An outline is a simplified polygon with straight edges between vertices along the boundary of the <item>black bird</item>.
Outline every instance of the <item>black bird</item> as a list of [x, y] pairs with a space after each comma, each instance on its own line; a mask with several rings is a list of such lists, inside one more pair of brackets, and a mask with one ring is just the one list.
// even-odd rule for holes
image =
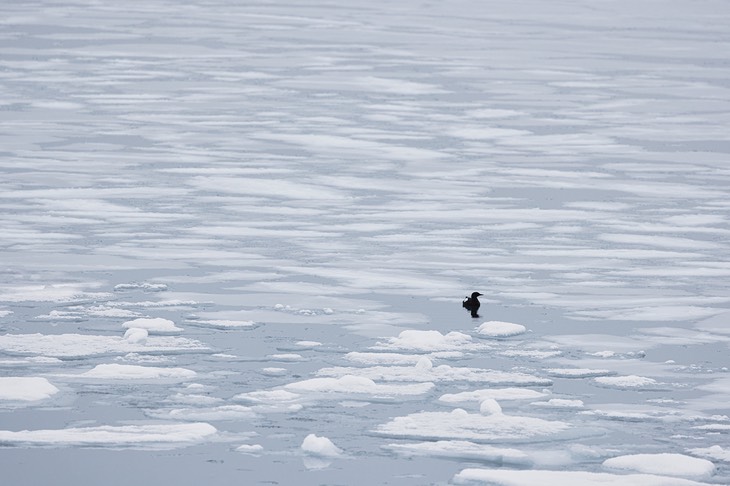
[[462, 304], [463, 307], [471, 312], [471, 316], [474, 318], [478, 318], [479, 316], [477, 312], [480, 307], [480, 303], [478, 299], [482, 294], [478, 292], [473, 292], [470, 297], [465, 297], [465, 298]]

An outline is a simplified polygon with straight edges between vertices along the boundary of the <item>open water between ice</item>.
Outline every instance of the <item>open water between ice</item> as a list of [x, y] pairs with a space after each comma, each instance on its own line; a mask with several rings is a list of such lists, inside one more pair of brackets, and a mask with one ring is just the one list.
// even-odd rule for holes
[[[171, 1], [121, 2], [62, 1], [5, 2], [0, 8], [0, 476], [2, 485], [255, 484], [543, 484], [690, 485], [730, 483], [730, 258], [730, 29], [730, 4], [724, 1], [388, 2]], [[484, 294], [479, 320], [461, 308], [461, 299], [476, 289]]]

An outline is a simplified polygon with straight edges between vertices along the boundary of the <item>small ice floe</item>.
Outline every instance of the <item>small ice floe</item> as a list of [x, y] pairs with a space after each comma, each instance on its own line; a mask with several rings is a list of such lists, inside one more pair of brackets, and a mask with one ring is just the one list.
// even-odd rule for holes
[[221, 330], [226, 330], [253, 329], [259, 326], [255, 321], [245, 320], [215, 319], [211, 320], [190, 320], [186, 321], [191, 325]]
[[471, 413], [458, 408], [450, 412], [420, 412], [395, 418], [389, 422], [375, 427], [374, 432], [380, 435], [398, 438], [448, 439], [459, 440], [494, 441], [512, 441], [516, 442], [557, 435], [571, 428], [570, 424], [558, 421], [549, 421], [537, 418], [529, 417], [512, 416], [499, 413], [484, 414], [480, 413]]
[[121, 380], [144, 381], [159, 381], [161, 380], [174, 382], [179, 381], [185, 381], [193, 378], [197, 375], [194, 371], [184, 368], [151, 367], [135, 365], [113, 364], [100, 364], [90, 370], [80, 374], [70, 375], [58, 375], [67, 378], [69, 377], [94, 380], [113, 381]]
[[400, 333], [398, 337], [387, 338], [387, 340], [376, 344], [373, 349], [406, 351], [415, 352], [461, 351], [471, 351], [490, 348], [487, 344], [474, 341], [472, 337], [464, 333], [453, 331], [445, 335], [436, 330], [405, 330]]
[[259, 444], [243, 444], [236, 448], [235, 451], [246, 454], [256, 456], [263, 452], [264, 450], [263, 446]]
[[718, 445], [715, 445], [710, 447], [704, 448], [698, 448], [690, 449], [686, 450], [691, 454], [716, 461], [730, 463], [730, 448], [724, 448]]
[[291, 362], [306, 361], [306, 358], [299, 354], [295, 353], [280, 353], [278, 354], [267, 355], [266, 359], [272, 361]]
[[250, 404], [253, 411], [263, 413], [287, 413], [296, 412], [302, 409], [303, 405], [300, 403], [304, 397], [300, 394], [281, 389], [275, 390], [261, 390], [239, 394], [233, 397], [233, 400]]
[[531, 465], [532, 461], [528, 455], [517, 449], [499, 447], [460, 440], [424, 442], [401, 444], [388, 444], [382, 447], [407, 457], [423, 456], [492, 463], [500, 465], [519, 466], [523, 467]]
[[542, 484], [593, 486], [710, 486], [710, 484], [691, 480], [660, 475], [640, 474], [617, 474], [577, 471], [531, 470], [483, 469], [469, 468], [463, 470], [454, 476], [453, 480], [454, 484], [467, 484], [484, 483], [493, 486], [532, 486]]
[[146, 292], [156, 292], [167, 291], [167, 284], [143, 282], [139, 283], [135, 282], [133, 283], [119, 284], [115, 285], [114, 290], [115, 292], [128, 291], [140, 290]]
[[258, 415], [249, 407], [238, 405], [223, 405], [214, 407], [196, 407], [169, 409], [161, 409], [149, 410], [145, 413], [150, 417], [169, 420], [196, 421], [235, 421], [254, 418]]
[[133, 352], [153, 353], [157, 352], [176, 353], [206, 351], [208, 347], [199, 341], [180, 337], [166, 336], [149, 337], [145, 343], [132, 343], [119, 336], [113, 336], [70, 334], [46, 335], [45, 334], [10, 334], [0, 335], [0, 351], [13, 354], [28, 355], [38, 355], [50, 357], [76, 358], [101, 355], [123, 355]]
[[511, 349], [509, 350], [501, 351], [499, 354], [506, 357], [521, 357], [533, 359], [545, 359], [560, 356], [563, 351], [555, 350], [524, 349]]
[[380, 384], [367, 377], [348, 375], [338, 377], [314, 378], [285, 385], [286, 389], [301, 393], [314, 393], [336, 395], [331, 398], [341, 399], [342, 395], [357, 396], [363, 396], [367, 398], [380, 398], [421, 395], [426, 394], [436, 386], [431, 382], [411, 384]]
[[318, 436], [315, 434], [310, 434], [306, 436], [301, 445], [301, 450], [307, 454], [317, 456], [331, 458], [341, 457], [343, 455], [343, 451], [334, 444], [328, 437]]
[[47, 399], [59, 392], [58, 388], [49, 382], [46, 378], [40, 377], [0, 377], [0, 400], [5, 401], [9, 401], [32, 402]]
[[423, 355], [431, 359], [458, 359], [463, 357], [463, 353], [456, 351], [444, 351], [425, 354], [410, 354], [379, 352], [349, 352], [343, 357], [352, 362], [368, 366], [377, 365], [397, 365], [401, 366], [416, 365]]
[[379, 381], [394, 382], [447, 382], [462, 381], [467, 382], [490, 383], [496, 385], [534, 386], [548, 386], [552, 384], [551, 380], [523, 373], [484, 369], [479, 368], [453, 367], [448, 365], [428, 366], [429, 361], [422, 361], [427, 357], [421, 357], [415, 366], [406, 367], [400, 366], [378, 366], [362, 368], [348, 367], [340, 367], [322, 368], [316, 373], [321, 376], [342, 376], [349, 375], [360, 376]]
[[477, 329], [478, 334], [482, 336], [498, 338], [502, 338], [514, 336], [522, 334], [526, 332], [525, 326], [518, 324], [499, 321], [488, 321], [481, 324]]
[[656, 389], [661, 385], [657, 381], [651, 378], [633, 375], [626, 376], [610, 376], [598, 377], [593, 380], [600, 385], [613, 388], [628, 389], [637, 389], [641, 390], [646, 389]]
[[125, 331], [124, 339], [130, 343], [135, 344], [142, 344], [146, 343], [149, 334], [147, 329], [139, 328], [130, 328]]
[[562, 399], [551, 399], [546, 401], [532, 402], [530, 405], [537, 407], [546, 408], [571, 409], [578, 409], [584, 407], [584, 403], [582, 400]]
[[212, 439], [218, 432], [216, 428], [206, 423], [170, 423], [162, 424], [111, 426], [79, 427], [63, 429], [14, 431], [0, 430], [0, 444], [30, 447], [68, 447], [72, 446], [83, 447], [123, 449], [152, 449], [165, 450], [188, 446]]
[[503, 414], [502, 408], [496, 400], [492, 398], [484, 399], [480, 404], [480, 413], [487, 415], [499, 415]]
[[286, 375], [289, 371], [285, 368], [275, 367], [267, 367], [261, 369], [261, 373], [267, 376], [282, 376]]
[[3, 302], [49, 302], [68, 303], [89, 300], [102, 300], [111, 297], [111, 294], [104, 292], [89, 292], [84, 288], [93, 287], [98, 287], [99, 284], [95, 283], [80, 284], [74, 283], [62, 283], [60, 284], [26, 285], [16, 286], [0, 286], [0, 294]]
[[160, 334], [177, 333], [184, 330], [178, 327], [177, 327], [173, 321], [162, 318], [140, 318], [125, 322], [121, 326], [129, 329], [133, 328], [144, 329], [153, 334]]
[[547, 374], [554, 377], [567, 378], [591, 378], [615, 375], [616, 373], [610, 370], [600, 369], [576, 368], [551, 368], [545, 370]]
[[603, 462], [603, 467], [608, 469], [629, 472], [660, 475], [700, 480], [708, 479], [715, 473], [715, 466], [711, 461], [675, 453], [661, 453], [659, 454], [637, 454], [620, 456], [608, 459]]
[[453, 394], [444, 394], [439, 399], [440, 402], [452, 404], [460, 404], [476, 402], [479, 403], [487, 399], [504, 400], [525, 400], [541, 398], [550, 394], [546, 392], [542, 392], [524, 388], [497, 388], [483, 389]]

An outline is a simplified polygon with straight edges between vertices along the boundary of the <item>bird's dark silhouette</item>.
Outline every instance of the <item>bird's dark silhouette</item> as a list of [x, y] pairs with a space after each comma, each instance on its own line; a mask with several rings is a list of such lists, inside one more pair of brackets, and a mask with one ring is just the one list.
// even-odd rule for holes
[[480, 303], [478, 299], [482, 294], [478, 292], [473, 292], [470, 297], [465, 297], [464, 301], [463, 301], [462, 305], [465, 309], [469, 310], [473, 318], [479, 318], [478, 311], [480, 307]]

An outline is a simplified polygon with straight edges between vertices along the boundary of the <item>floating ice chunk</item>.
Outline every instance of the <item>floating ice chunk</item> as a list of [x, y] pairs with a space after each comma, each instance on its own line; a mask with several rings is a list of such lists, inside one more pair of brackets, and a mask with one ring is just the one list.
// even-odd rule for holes
[[293, 353], [282, 353], [269, 355], [266, 357], [271, 360], [277, 361], [290, 362], [303, 361], [306, 359], [299, 354]]
[[349, 375], [345, 375], [337, 378], [315, 378], [288, 384], [284, 388], [300, 392], [314, 392], [331, 394], [335, 393], [340, 394], [363, 394], [376, 397], [388, 397], [397, 396], [420, 395], [427, 393], [436, 386], [432, 383], [428, 382], [424, 383], [391, 385], [392, 384], [377, 384], [371, 379], [366, 377]]
[[549, 421], [537, 418], [513, 416], [501, 414], [486, 415], [469, 413], [462, 409], [456, 409], [451, 412], [421, 412], [395, 418], [387, 423], [377, 426], [374, 432], [390, 437], [407, 438], [448, 439], [486, 441], [519, 441], [554, 435], [572, 428], [570, 424], [558, 421]]
[[136, 344], [142, 344], [146, 343], [149, 334], [147, 329], [137, 328], [128, 328], [124, 335], [124, 339], [131, 343]]
[[220, 406], [207, 408], [183, 408], [167, 410], [149, 410], [146, 415], [157, 418], [190, 421], [226, 421], [246, 419], [250, 419], [256, 417], [256, 413], [249, 407], [238, 405], [224, 405]]
[[214, 319], [212, 320], [191, 320], [187, 321], [189, 324], [200, 327], [207, 327], [221, 330], [244, 329], [251, 329], [259, 326], [256, 322], [248, 320], [236, 320]]
[[639, 389], [654, 388], [658, 385], [657, 381], [651, 378], [644, 377], [633, 375], [626, 376], [606, 377], [599, 377], [595, 378], [595, 382], [605, 386], [629, 389]]
[[[14, 286], [0, 286], [0, 294], [2, 302], [24, 302], [28, 301], [45, 302], [62, 302], [66, 303], [85, 300], [100, 300], [112, 296], [108, 293], [90, 292], [83, 290], [82, 284], [66, 283], [61, 284], [34, 285]], [[89, 286], [96, 286], [96, 284], [86, 284]]]
[[449, 458], [463, 460], [473, 460], [517, 466], [527, 466], [533, 464], [528, 455], [519, 450], [510, 448], [503, 448], [467, 441], [455, 440], [449, 441], [423, 442], [408, 444], [389, 444], [383, 447], [405, 456], [425, 456]]
[[299, 341], [295, 343], [296, 346], [302, 348], [307, 348], [309, 349], [318, 347], [322, 345], [322, 343], [321, 342], [313, 341]]
[[114, 288], [115, 291], [120, 291], [141, 290], [145, 292], [158, 292], [167, 290], [167, 285], [159, 283], [160, 284], [156, 284], [145, 282], [139, 283], [118, 284]]
[[345, 367], [334, 367], [321, 369], [316, 373], [321, 376], [340, 376], [351, 375], [360, 376], [379, 381], [396, 382], [446, 382], [459, 381], [488, 383], [506, 385], [535, 386], [548, 386], [552, 384], [551, 380], [524, 373], [461, 367], [454, 367], [447, 365], [442, 365], [431, 368], [420, 367], [379, 366], [363, 368]]
[[13, 314], [13, 311], [2, 309], [0, 309], [0, 318], [6, 317], [7, 316]]
[[282, 389], [276, 390], [264, 390], [242, 393], [233, 397], [233, 399], [257, 404], [286, 403], [290, 403], [297, 400], [302, 396], [299, 394], [290, 392]]
[[263, 452], [264, 448], [259, 444], [245, 444], [235, 448], [236, 452], [239, 452], [247, 454], [256, 455], [259, 453]]
[[608, 459], [603, 462], [603, 466], [609, 469], [650, 474], [655, 474], [692, 479], [708, 479], [715, 473], [715, 464], [707, 460], [674, 453], [662, 453], [660, 454], [638, 454], [621, 456]]
[[487, 399], [504, 400], [523, 400], [541, 398], [548, 395], [548, 393], [522, 388], [494, 388], [490, 389], [484, 389], [466, 392], [462, 392], [455, 394], [444, 394], [439, 399], [440, 402], [455, 404], [473, 402], [481, 402]]
[[477, 328], [477, 332], [482, 336], [495, 337], [508, 337], [522, 334], [526, 332], [526, 328], [523, 325], [499, 321], [488, 321], [483, 323]]
[[301, 448], [305, 453], [317, 456], [328, 457], [338, 457], [342, 455], [342, 450], [336, 446], [334, 444], [331, 440], [326, 437], [321, 437], [314, 434], [310, 434], [305, 437], [301, 445]]
[[347, 360], [358, 363], [368, 365], [376, 365], [380, 364], [393, 365], [415, 365], [421, 359], [422, 355], [407, 354], [378, 352], [349, 352], [344, 356]]
[[0, 377], [0, 400], [17, 401], [35, 401], [47, 399], [59, 392], [58, 388], [49, 382], [46, 378], [38, 377]]
[[424, 356], [422, 356], [416, 364], [415, 367], [418, 370], [430, 370], [433, 368], [433, 364], [429, 358]]
[[289, 372], [286, 368], [272, 367], [266, 367], [261, 370], [261, 373], [268, 376], [281, 376], [285, 375]]
[[61, 375], [67, 377], [71, 376], [81, 378], [107, 380], [160, 380], [183, 381], [190, 379], [197, 375], [194, 371], [184, 368], [174, 368], [150, 367], [135, 365], [111, 364], [101, 364], [96, 366], [92, 369], [83, 373], [75, 375]]
[[179, 337], [173, 337], [161, 336], [149, 337], [146, 343], [131, 343], [120, 336], [112, 336], [69, 334], [52, 335], [34, 334], [8, 334], [0, 336], [0, 350], [13, 354], [76, 358], [88, 356], [117, 354], [122, 355], [132, 352], [148, 353], [165, 352], [180, 352], [203, 351], [209, 349], [204, 344], [196, 340]]
[[46, 447], [50, 446], [61, 447], [75, 446], [88, 447], [100, 447], [120, 449], [170, 449], [191, 445], [211, 438], [217, 434], [217, 429], [208, 423], [183, 423], [178, 424], [129, 425], [123, 426], [102, 426], [60, 429], [11, 431], [0, 430], [0, 443], [7, 445], [16, 445], [30, 447]]
[[154, 333], [176, 333], [182, 331], [183, 329], [177, 327], [173, 321], [162, 318], [140, 318], [125, 322], [121, 325], [126, 328], [138, 328], [145, 329], [149, 332]]
[[562, 354], [562, 351], [557, 350], [551, 351], [540, 350], [534, 349], [512, 349], [510, 350], [506, 350], [499, 353], [500, 355], [508, 357], [523, 357], [535, 359], [544, 359], [558, 356]]
[[220, 398], [207, 395], [191, 394], [178, 393], [168, 398], [165, 402], [170, 402], [178, 404], [182, 404], [200, 406], [207, 406], [216, 404], [224, 401]]
[[396, 350], [404, 350], [416, 352], [459, 351], [485, 349], [484, 344], [474, 342], [471, 336], [459, 332], [453, 331], [445, 335], [435, 330], [405, 330], [400, 333], [398, 337], [387, 338], [385, 342], [378, 343], [373, 349]]
[[581, 400], [559, 399], [551, 399], [546, 401], [536, 402], [530, 404], [537, 407], [552, 408], [583, 408], [585, 403]]
[[503, 412], [501, 407], [497, 401], [492, 398], [487, 398], [480, 403], [480, 413], [487, 415], [501, 415]]
[[616, 474], [575, 471], [529, 470], [483, 469], [464, 469], [453, 477], [454, 484], [472, 484], [476, 482], [483, 482], [490, 485], [503, 486], [532, 486], [538, 484], [548, 484], [578, 486], [710, 486], [709, 483], [702, 483], [690, 480], [665, 476], [644, 474]]
[[613, 375], [616, 373], [610, 370], [579, 368], [552, 368], [544, 370], [551, 376], [565, 378], [580, 378], [597, 377]]
[[687, 453], [688, 452], [694, 455], [717, 461], [720, 461], [730, 463], [730, 449], [728, 448], [722, 449], [724, 448], [718, 445], [716, 445], [706, 448], [700, 448], [688, 449]]

